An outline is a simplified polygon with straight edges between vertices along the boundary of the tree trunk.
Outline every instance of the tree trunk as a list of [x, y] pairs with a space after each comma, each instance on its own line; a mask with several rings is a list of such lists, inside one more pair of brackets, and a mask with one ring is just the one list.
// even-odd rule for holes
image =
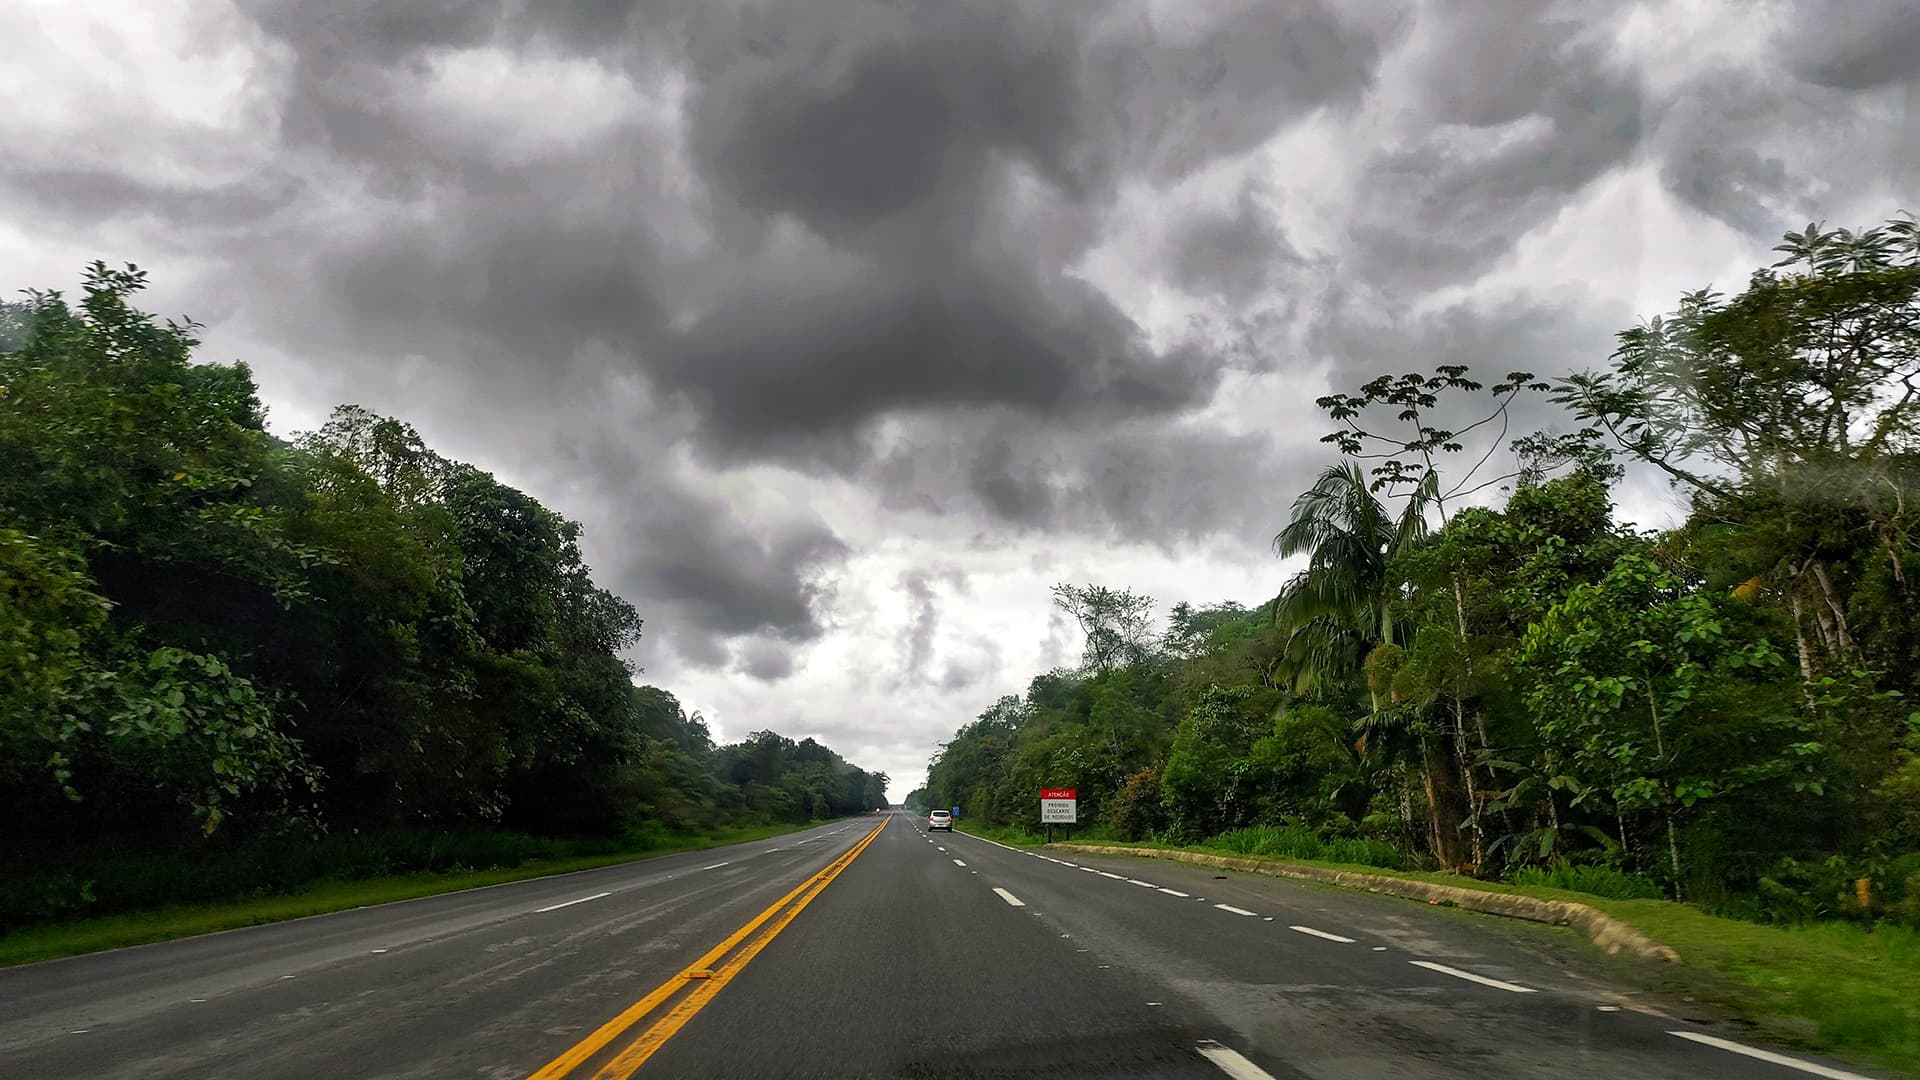
[[1684, 898], [1684, 891], [1682, 886], [1680, 857], [1677, 842], [1677, 833], [1673, 814], [1670, 809], [1666, 814], [1666, 823], [1672, 872], [1674, 879], [1674, 892], [1676, 901]]
[[1811, 651], [1805, 632], [1805, 619], [1802, 601], [1798, 593], [1791, 595], [1791, 609], [1794, 619], [1799, 662], [1804, 682], [1811, 683], [1814, 679]]
[[1815, 560], [1812, 564], [1812, 570], [1823, 600], [1834, 621], [1836, 642], [1843, 651], [1843, 657], [1851, 661], [1856, 650], [1847, 625], [1844, 608], [1840, 603], [1822, 562]]

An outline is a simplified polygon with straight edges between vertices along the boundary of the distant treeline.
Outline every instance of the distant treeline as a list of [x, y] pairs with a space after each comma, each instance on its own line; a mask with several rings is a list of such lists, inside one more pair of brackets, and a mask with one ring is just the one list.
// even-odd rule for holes
[[158, 856], [184, 861], [326, 837], [479, 832], [642, 838], [756, 822], [804, 821], [881, 806], [886, 782], [818, 744], [761, 732], [736, 745], [714, 747], [703, 722], [661, 689], [637, 686], [620, 652], [638, 639], [642, 622], [632, 605], [594, 584], [579, 550], [580, 527], [484, 472], [434, 454], [408, 425], [345, 405], [320, 429], [287, 442], [270, 434], [247, 366], [195, 363], [192, 327], [160, 322], [129, 304], [144, 275], [95, 264], [76, 304], [52, 292], [0, 307], [0, 856], [13, 876], [50, 882], [47, 897], [15, 903], [49, 913], [90, 910], [99, 900], [80, 868], [107, 858]]
[[[1485, 386], [1460, 367], [1384, 376], [1320, 400], [1339, 459], [1297, 500], [1274, 546], [1305, 564], [1277, 598], [1257, 606], [1175, 607], [1164, 634], [1151, 633], [1151, 600], [1121, 588], [1058, 585], [1054, 599], [1087, 633], [1083, 666], [1044, 674], [981, 714], [943, 745], [912, 805], [954, 806], [984, 823], [1034, 823], [1040, 786], [1077, 786], [1083, 821], [1116, 836], [1213, 841], [1252, 851], [1382, 865], [1428, 865], [1625, 896], [1669, 894], [1760, 919], [1889, 918], [1920, 924], [1920, 228], [1907, 216], [1875, 229], [1793, 232], [1738, 296], [1690, 292], [1672, 314], [1624, 332], [1604, 368], [1551, 383], [1518, 371]], [[1678, 528], [1650, 532], [1616, 521], [1612, 496], [1626, 463], [1670, 481], [1691, 507]], [[1560, 425], [1508, 442], [1516, 402], [1540, 394], [1564, 409]], [[1513, 474], [1480, 475], [1495, 450], [1512, 451]]]

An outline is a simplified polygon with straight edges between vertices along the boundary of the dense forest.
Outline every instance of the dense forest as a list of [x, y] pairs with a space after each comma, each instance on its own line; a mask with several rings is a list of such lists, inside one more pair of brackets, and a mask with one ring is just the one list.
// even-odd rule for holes
[[580, 527], [479, 469], [437, 456], [408, 425], [345, 405], [320, 429], [285, 441], [270, 434], [247, 366], [195, 363], [193, 326], [159, 321], [130, 304], [144, 276], [95, 264], [76, 303], [46, 292], [0, 308], [0, 853], [9, 871], [0, 893], [0, 925], [292, 884], [306, 877], [472, 864], [502, 851], [541, 851], [536, 836], [599, 837], [610, 851], [736, 824], [808, 821], [883, 806], [886, 777], [851, 765], [825, 746], [764, 731], [716, 748], [703, 721], [658, 687], [638, 686], [622, 653], [642, 632], [635, 608], [594, 583], [580, 553]]
[[[1732, 915], [1790, 921], [1826, 915], [1920, 923], [1920, 275], [1920, 228], [1906, 215], [1875, 229], [1792, 232], [1738, 295], [1690, 292], [1671, 313], [1624, 332], [1603, 366], [1557, 381], [1515, 372], [1487, 386], [1461, 367], [1383, 376], [1320, 399], [1335, 459], [1277, 522], [1276, 553], [1303, 561], [1279, 595], [1257, 605], [1176, 606], [1160, 627], [1150, 599], [1120, 587], [1057, 585], [1053, 600], [1086, 631], [1082, 666], [1036, 676], [1022, 696], [1003, 697], [943, 744], [913, 804], [961, 807], [966, 820], [1032, 827], [1040, 786], [1077, 786], [1083, 820], [1101, 833], [1388, 866], [1420, 866], [1625, 895], [1678, 896]], [[1690, 510], [1679, 526], [1655, 532], [1619, 521], [1613, 502], [1628, 471], [1668, 482]]]

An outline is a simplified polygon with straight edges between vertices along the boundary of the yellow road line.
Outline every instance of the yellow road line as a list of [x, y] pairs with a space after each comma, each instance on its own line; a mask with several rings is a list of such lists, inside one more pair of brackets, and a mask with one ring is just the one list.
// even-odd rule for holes
[[817, 878], [812, 889], [769, 924], [766, 932], [755, 938], [740, 952], [728, 960], [725, 969], [717, 971], [674, 1007], [596, 1074], [594, 1080], [625, 1080], [697, 1013], [768, 944], [862, 852], [881, 831], [877, 828], [852, 849], [837, 866], [833, 866]]
[[[710, 970], [712, 975], [697, 984], [700, 988], [714, 988], [701, 999], [701, 1005], [781, 929], [887, 827], [884, 821], [821, 871], [779, 899], [680, 973], [675, 975], [530, 1076], [528, 1080], [559, 1080], [612, 1042], [689, 983], [688, 972]], [[722, 970], [720, 960], [772, 920], [803, 894], [807, 894], [762, 938]], [[695, 1007], [653, 1045], [654, 1050], [699, 1008]], [[642, 1035], [642, 1042], [661, 1026], [657, 1024]], [[661, 1021], [662, 1025], [678, 1013], [678, 1009]]]

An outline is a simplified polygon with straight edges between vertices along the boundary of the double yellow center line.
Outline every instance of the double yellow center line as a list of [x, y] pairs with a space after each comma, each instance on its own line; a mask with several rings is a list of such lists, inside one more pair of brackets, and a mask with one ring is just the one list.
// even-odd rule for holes
[[594, 1080], [625, 1080], [701, 1009], [855, 859], [871, 844], [886, 826], [886, 820], [816, 874], [771, 905], [707, 953], [536, 1072], [528, 1080], [561, 1080], [672, 1000], [670, 1006], [593, 1075]]

